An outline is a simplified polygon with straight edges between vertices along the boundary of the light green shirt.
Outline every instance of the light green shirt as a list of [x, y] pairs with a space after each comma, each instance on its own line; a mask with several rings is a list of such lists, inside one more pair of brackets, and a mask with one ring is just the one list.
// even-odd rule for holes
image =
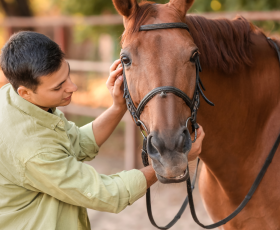
[[91, 123], [79, 128], [73, 122], [67, 121], [62, 112], [57, 109], [52, 109], [53, 114], [47, 112], [20, 97], [13, 89], [9, 83], [0, 89], [0, 230], [73, 230], [90, 229], [86, 208], [109, 212], [117, 213], [144, 195], [146, 191], [146, 180], [143, 174], [138, 170], [125, 171], [109, 176], [97, 173], [93, 167], [82, 162], [86, 160], [92, 160], [97, 154], [99, 149], [95, 141]]

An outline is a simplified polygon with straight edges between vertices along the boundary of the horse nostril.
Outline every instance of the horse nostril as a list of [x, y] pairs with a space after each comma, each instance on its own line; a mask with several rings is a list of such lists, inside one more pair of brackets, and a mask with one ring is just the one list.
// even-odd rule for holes
[[147, 150], [150, 157], [156, 159], [163, 156], [165, 152], [176, 152], [180, 153], [187, 154], [191, 148], [192, 143], [191, 139], [190, 134], [187, 128], [185, 126], [185, 128], [178, 130], [179, 131], [169, 138], [167, 135], [166, 139], [162, 138], [161, 138], [156, 134], [150, 134], [147, 138]]
[[185, 133], [183, 133], [179, 136], [177, 144], [177, 150], [180, 152], [184, 152], [182, 153], [186, 152], [184, 150], [186, 144], [185, 141], [186, 137]]
[[190, 134], [187, 128], [185, 129], [184, 130], [181, 136], [183, 136], [184, 137], [182, 143], [179, 143], [181, 144], [177, 146], [183, 146], [180, 148], [178, 148], [183, 150], [181, 152], [185, 153], [191, 149], [192, 143]]
[[149, 155], [153, 155], [158, 154], [160, 153], [157, 146], [156, 138], [152, 138], [154, 137], [150, 135], [148, 137], [147, 144], [147, 148]]

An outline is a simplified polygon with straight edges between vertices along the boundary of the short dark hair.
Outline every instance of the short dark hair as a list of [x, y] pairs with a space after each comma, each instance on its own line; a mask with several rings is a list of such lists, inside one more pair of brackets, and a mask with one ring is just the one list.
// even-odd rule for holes
[[64, 54], [60, 48], [56, 43], [46, 36], [42, 34], [34, 32], [28, 31], [23, 31], [15, 34], [11, 36], [9, 40], [2, 49], [0, 60], [0, 64], [2, 71], [13, 87], [17, 91], [18, 87], [21, 85], [33, 90], [35, 92], [39, 84], [40, 84], [39, 77], [49, 75], [59, 70], [61, 66]]

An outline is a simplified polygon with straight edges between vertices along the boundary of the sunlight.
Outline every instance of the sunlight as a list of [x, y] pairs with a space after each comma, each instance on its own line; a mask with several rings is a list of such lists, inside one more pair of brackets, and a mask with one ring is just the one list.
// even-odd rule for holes
[[221, 3], [220, 2], [216, 0], [212, 0], [211, 3], [211, 8], [215, 11], [217, 11], [221, 9]]

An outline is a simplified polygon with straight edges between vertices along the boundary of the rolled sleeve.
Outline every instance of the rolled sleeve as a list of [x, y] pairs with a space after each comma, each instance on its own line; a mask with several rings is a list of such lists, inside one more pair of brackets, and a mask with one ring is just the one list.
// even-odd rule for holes
[[92, 122], [88, 124], [79, 128], [80, 136], [80, 146], [83, 152], [87, 154], [91, 160], [93, 158], [98, 154], [99, 150], [99, 146], [96, 143], [92, 128]]
[[142, 172], [140, 170], [132, 169], [134, 170], [120, 172], [118, 175], [122, 178], [124, 184], [125, 184], [127, 191], [129, 191], [129, 205], [133, 204], [134, 202], [143, 196], [146, 192], [147, 188], [147, 184], [146, 179]]
[[137, 170], [124, 171], [110, 176], [99, 174], [96, 171], [93, 167], [77, 160], [76, 158], [60, 152], [54, 152], [52, 153], [41, 153], [29, 160], [25, 165], [25, 176], [24, 187], [28, 189], [42, 192], [66, 203], [96, 210], [117, 213], [123, 210], [126, 206], [131, 204], [145, 194], [146, 190], [146, 180], [142, 172]]
[[76, 126], [73, 122], [65, 120], [66, 124], [67, 133], [72, 145], [74, 149], [76, 158], [80, 161], [89, 161], [95, 158], [98, 153], [99, 149], [99, 147], [96, 143], [94, 135], [92, 129], [92, 122], [84, 126], [80, 127]]

